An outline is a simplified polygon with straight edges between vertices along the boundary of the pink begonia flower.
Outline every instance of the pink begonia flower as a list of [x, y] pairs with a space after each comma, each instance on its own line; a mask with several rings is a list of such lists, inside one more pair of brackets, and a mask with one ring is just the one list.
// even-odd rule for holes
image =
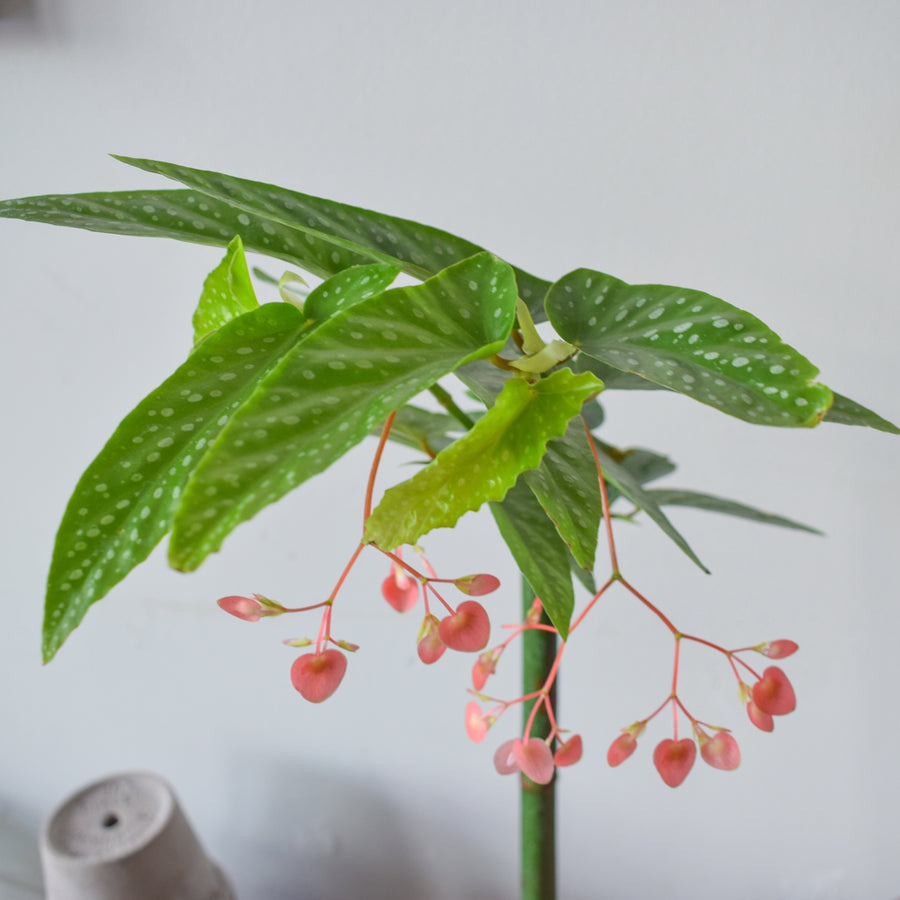
[[512, 753], [522, 772], [530, 779], [538, 784], [547, 784], [552, 780], [555, 769], [553, 755], [546, 742], [538, 738], [529, 738], [526, 742], [516, 738], [513, 742]]
[[494, 757], [494, 764], [498, 773], [502, 775], [509, 775], [521, 770], [513, 752], [514, 740], [509, 740], [499, 746], [495, 752]]
[[459, 604], [455, 614], [446, 617], [440, 621], [439, 628], [440, 637], [444, 644], [451, 649], [462, 652], [476, 652], [482, 650], [487, 645], [490, 634], [490, 622], [484, 607], [477, 602], [469, 600]]
[[583, 750], [583, 743], [580, 734], [575, 734], [567, 741], [560, 744], [554, 755], [554, 762], [557, 767], [564, 767], [576, 764], [582, 758]]
[[318, 703], [327, 699], [335, 692], [344, 676], [347, 666], [347, 658], [339, 650], [330, 649], [317, 653], [309, 653], [297, 658], [291, 666], [291, 680], [294, 687], [309, 702]]
[[752, 701], [762, 711], [772, 716], [790, 714], [796, 707], [796, 697], [791, 684], [784, 672], [778, 667], [770, 666], [764, 670], [762, 678], [752, 687]]
[[761, 710], [753, 700], [749, 700], [746, 705], [747, 712], [751, 722], [758, 728], [766, 732], [772, 732], [774, 729], [774, 721], [772, 715]]
[[491, 574], [477, 574], [458, 578], [452, 583], [462, 592], [470, 596], [480, 596], [495, 592], [500, 586], [500, 580]]
[[696, 755], [696, 746], [693, 740], [687, 738], [679, 741], [668, 739], [662, 740], [655, 750], [653, 758], [654, 764], [663, 780], [670, 787], [677, 787], [683, 782], [693, 765]]
[[391, 568], [391, 573], [383, 580], [381, 589], [384, 599], [397, 611], [401, 613], [408, 611], [416, 604], [419, 594], [419, 584], [413, 579], [398, 565], [394, 564]]
[[740, 749], [735, 739], [727, 731], [719, 731], [711, 738], [698, 728], [697, 734], [700, 745], [701, 756], [705, 762], [714, 767], [722, 770], [729, 771], [736, 769], [740, 765], [741, 759]]
[[772, 659], [783, 659], [795, 653], [799, 648], [795, 642], [788, 640], [776, 640], [758, 645], [755, 649], [762, 654]]
[[487, 735], [488, 730], [493, 723], [493, 717], [487, 716], [483, 713], [478, 703], [473, 701], [468, 703], [465, 712], [465, 725], [468, 736], [474, 743], [481, 743]]
[[473, 686], [476, 691], [481, 691], [484, 687], [489, 676], [495, 672], [497, 660], [497, 656], [494, 650], [489, 650], [484, 652], [479, 656], [474, 665], [472, 671], [472, 680]]
[[255, 594], [251, 597], [233, 596], [223, 597], [216, 602], [225, 611], [234, 616], [248, 622], [257, 622], [261, 617], [277, 615], [283, 611], [283, 607], [259, 594]]
[[428, 614], [423, 620], [417, 639], [417, 652], [421, 661], [426, 664], [433, 664], [441, 657], [446, 650], [446, 646], [440, 636], [438, 619], [432, 614]]
[[617, 737], [612, 743], [608, 750], [607, 757], [608, 764], [613, 767], [618, 766], [633, 754], [637, 746], [637, 741], [633, 734], [629, 732], [624, 732]]

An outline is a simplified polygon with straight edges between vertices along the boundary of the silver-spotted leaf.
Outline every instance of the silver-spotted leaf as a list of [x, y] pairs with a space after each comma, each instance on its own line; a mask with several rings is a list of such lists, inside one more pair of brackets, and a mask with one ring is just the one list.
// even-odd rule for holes
[[391, 264], [377, 263], [368, 265], [351, 267], [335, 274], [314, 289], [306, 299], [303, 305], [304, 315], [317, 322], [323, 321], [340, 311], [348, 308], [379, 293], [387, 288], [400, 272], [399, 267]]
[[516, 292], [513, 270], [494, 256], [484, 253], [450, 267], [424, 284], [387, 290], [338, 312], [310, 331], [257, 387], [253, 397], [240, 406], [193, 472], [174, 521], [168, 557], [174, 568], [194, 570], [236, 526], [307, 479], [320, 472], [369, 434], [388, 414], [464, 362], [496, 352], [504, 343], [513, 323]]
[[634, 373], [734, 416], [756, 424], [783, 426], [812, 426], [821, 421], [832, 402], [830, 389], [813, 381], [819, 370], [754, 316], [718, 298], [699, 291], [661, 285], [630, 285], [607, 274], [580, 268], [558, 281], [547, 294], [546, 305], [549, 319], [561, 336], [590, 356], [623, 371]]
[[259, 306], [252, 284], [240, 236], [235, 236], [228, 245], [225, 257], [205, 280], [199, 301], [193, 316], [194, 340], [196, 344], [231, 320]]

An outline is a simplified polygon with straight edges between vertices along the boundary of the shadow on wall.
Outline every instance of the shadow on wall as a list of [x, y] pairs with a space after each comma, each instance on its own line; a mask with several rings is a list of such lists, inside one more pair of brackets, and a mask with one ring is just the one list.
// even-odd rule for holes
[[264, 762], [254, 755], [234, 762], [228, 826], [214, 853], [233, 881], [238, 897], [264, 897], [268, 900], [345, 900], [349, 897], [365, 897], [369, 900], [396, 900], [399, 896], [427, 900], [466, 896], [472, 900], [506, 900], [504, 895], [484, 887], [484, 873], [494, 868], [486, 853], [462, 833], [449, 833], [441, 829], [439, 810], [429, 806], [427, 785], [423, 787], [419, 800], [424, 810], [435, 810], [434, 816], [414, 819], [355, 775], [312, 768], [298, 761], [276, 760]]

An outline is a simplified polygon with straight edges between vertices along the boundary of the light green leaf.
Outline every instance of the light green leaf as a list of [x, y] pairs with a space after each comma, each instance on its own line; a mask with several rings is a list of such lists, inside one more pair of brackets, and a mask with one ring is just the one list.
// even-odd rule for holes
[[826, 414], [825, 421], [848, 425], [867, 426], [885, 432], [895, 434], [900, 433], [900, 428], [872, 411], [850, 399], [835, 392], [833, 405]]
[[222, 327], [225, 323], [259, 306], [251, 281], [240, 236], [235, 236], [229, 244], [224, 258], [205, 280], [199, 301], [193, 316], [194, 344], [200, 343], [206, 336]]
[[540, 466], [525, 473], [525, 480], [570, 550], [578, 566], [587, 570], [593, 570], [601, 513], [601, 496], [597, 470], [581, 417], [571, 420], [564, 436], [549, 442]]
[[549, 618], [565, 641], [574, 608], [574, 596], [570, 570], [570, 559], [566, 546], [523, 478], [520, 478], [502, 501], [490, 503], [490, 508], [502, 537], [509, 548], [520, 571], [542, 603]]
[[687, 556], [705, 572], [709, 572], [681, 535], [674, 527], [665, 515], [657, 502], [622, 463], [617, 462], [598, 444], [596, 448], [603, 470], [604, 478], [615, 486], [618, 491], [639, 508], [644, 510], [647, 514], [676, 544]]
[[438, 527], [452, 527], [464, 513], [480, 508], [485, 502], [501, 500], [522, 472], [539, 466], [548, 441], [563, 434], [571, 418], [578, 414], [584, 401], [602, 386], [589, 372], [576, 376], [564, 368], [531, 385], [523, 378], [510, 378], [493, 405], [472, 429], [439, 454], [432, 463], [409, 480], [388, 490], [366, 524], [364, 539], [388, 550], [418, 541], [421, 536]]
[[[78, 482], [58, 531], [47, 587], [43, 642], [44, 661], [50, 660], [90, 607], [146, 558], [168, 530], [193, 466], [226, 422], [233, 409], [248, 397], [259, 380], [298, 339], [304, 319], [296, 309], [283, 304], [268, 304], [229, 322], [206, 339], [171, 377], [149, 394], [123, 421]], [[241, 359], [241, 366], [229, 366], [227, 361]]]
[[172, 566], [186, 571], [196, 568], [237, 525], [329, 465], [369, 434], [388, 414], [467, 360], [495, 353], [503, 344], [512, 326], [516, 296], [514, 276], [508, 265], [485, 253], [455, 265], [421, 285], [389, 290], [342, 310], [308, 332], [235, 413], [192, 474], [174, 521], [169, 553]]
[[680, 506], [721, 513], [761, 523], [799, 530], [821, 535], [822, 531], [781, 516], [761, 511], [753, 507], [713, 495], [683, 489], [649, 489], [645, 493], [660, 506]]
[[348, 250], [312, 234], [254, 214], [202, 193], [189, 190], [164, 190], [38, 196], [0, 202], [0, 216], [114, 234], [168, 238], [209, 245], [226, 246], [236, 234], [241, 236], [245, 249], [288, 261], [324, 279], [349, 266], [372, 262], [371, 255]]
[[[116, 156], [121, 161], [147, 171], [165, 176], [271, 223], [299, 230], [318, 241], [330, 244], [341, 251], [366, 255], [372, 259], [399, 265], [406, 273], [421, 279], [430, 277], [448, 266], [481, 252], [483, 248], [469, 241], [440, 230], [408, 220], [288, 190], [277, 186], [164, 162]], [[535, 315], [544, 320], [543, 302], [549, 283], [513, 267], [520, 295]]]
[[812, 381], [819, 371], [757, 318], [713, 296], [694, 290], [658, 285], [632, 285], [594, 270], [578, 269], [552, 286], [545, 301], [550, 321], [562, 337], [596, 359], [621, 370], [631, 372], [751, 423], [781, 426], [814, 426], [822, 419], [832, 402], [830, 389]]
[[308, 296], [303, 306], [304, 313], [310, 320], [323, 321], [333, 315], [385, 290], [394, 280], [399, 273], [399, 267], [388, 264], [378, 263], [364, 266], [358, 266], [343, 270], [316, 287]]

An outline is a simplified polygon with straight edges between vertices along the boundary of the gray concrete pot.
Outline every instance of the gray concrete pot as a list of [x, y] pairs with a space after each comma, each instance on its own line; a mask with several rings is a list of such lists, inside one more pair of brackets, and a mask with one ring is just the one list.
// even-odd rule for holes
[[222, 871], [208, 858], [182, 812], [171, 786], [153, 773], [123, 773], [89, 785], [66, 800], [45, 824], [41, 837], [41, 853], [47, 900], [234, 900], [234, 895]]

